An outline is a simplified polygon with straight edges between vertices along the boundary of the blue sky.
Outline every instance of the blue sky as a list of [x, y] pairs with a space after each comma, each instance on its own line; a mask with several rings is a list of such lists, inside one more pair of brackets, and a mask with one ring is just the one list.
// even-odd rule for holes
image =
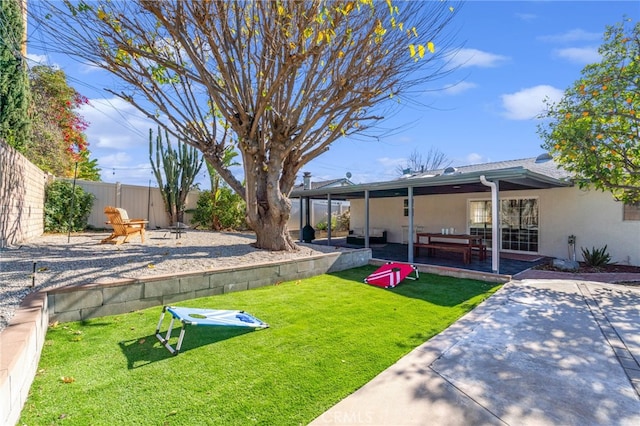
[[[416, 99], [426, 107], [405, 106], [382, 126], [402, 129], [377, 141], [370, 139], [341, 139], [334, 143], [329, 151], [302, 169], [311, 172], [314, 181], [342, 178], [350, 171], [352, 181], [359, 183], [398, 178], [397, 167], [404, 164], [414, 150], [425, 153], [432, 147], [444, 153], [454, 166], [532, 157], [542, 154], [541, 141], [536, 132], [536, 115], [542, 111], [544, 98], [559, 100], [564, 90], [580, 77], [580, 72], [585, 65], [599, 60], [597, 49], [602, 43], [605, 27], [620, 22], [625, 15], [635, 21], [640, 18], [640, 1], [468, 1], [459, 11], [452, 24], [457, 33], [456, 44], [462, 47], [454, 59], [460, 67], [446, 79], [435, 81]], [[55, 56], [36, 50], [37, 43], [29, 47], [29, 56], [33, 61], [57, 65], [66, 72], [71, 86], [91, 100], [80, 112], [90, 124], [86, 132], [93, 158], [97, 158], [104, 181], [142, 185], [155, 184], [148, 159], [148, 130], [156, 127], [132, 107], [102, 89], [118, 85], [109, 75], [62, 56]], [[206, 189], [208, 180], [203, 170], [197, 179]], [[30, 32], [30, 36], [37, 40], [38, 34]]]

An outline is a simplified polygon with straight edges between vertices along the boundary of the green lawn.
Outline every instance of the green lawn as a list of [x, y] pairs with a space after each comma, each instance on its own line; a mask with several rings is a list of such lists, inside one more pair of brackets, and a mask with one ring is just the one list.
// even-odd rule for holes
[[[361, 280], [376, 268], [364, 267], [242, 292], [180, 302], [179, 306], [220, 309], [243, 309], [270, 324], [270, 328], [250, 331], [229, 327], [193, 327], [188, 329], [180, 354], [172, 357], [154, 336], [161, 307], [122, 315], [99, 318], [84, 322], [59, 324], [49, 329], [37, 374], [20, 420], [19, 425], [189, 425], [306, 424], [343, 398], [353, 392], [418, 345], [440, 332], [499, 288], [497, 284], [423, 274], [418, 281], [406, 281], [394, 289], [387, 290], [363, 284]], [[169, 324], [165, 317], [164, 331]]]

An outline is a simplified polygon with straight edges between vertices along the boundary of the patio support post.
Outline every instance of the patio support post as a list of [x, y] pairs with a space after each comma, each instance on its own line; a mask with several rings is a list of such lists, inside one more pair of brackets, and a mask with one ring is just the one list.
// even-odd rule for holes
[[365, 233], [365, 248], [369, 248], [369, 211], [370, 207], [369, 198], [369, 190], [365, 190], [364, 194], [365, 196], [365, 225], [364, 229]]
[[303, 199], [302, 195], [299, 199], [300, 203], [299, 220], [299, 242], [303, 241], [303, 209], [304, 203], [303, 204]]
[[408, 189], [408, 228], [408, 262], [413, 264], [414, 260], [414, 247], [413, 234], [414, 224], [413, 193], [413, 187], [409, 186]]
[[480, 179], [482, 184], [491, 188], [492, 212], [492, 266], [493, 273], [498, 274], [499, 272], [499, 257], [500, 233], [499, 210], [499, 192], [498, 181], [490, 181], [486, 180], [485, 176], [481, 174]]
[[331, 245], [331, 234], [332, 212], [332, 205], [331, 194], [327, 194], [328, 205], [327, 210], [327, 245]]

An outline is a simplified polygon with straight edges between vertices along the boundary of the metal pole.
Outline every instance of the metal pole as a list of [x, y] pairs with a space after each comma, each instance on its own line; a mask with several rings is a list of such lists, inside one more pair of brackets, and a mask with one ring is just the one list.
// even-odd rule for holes
[[365, 190], [365, 248], [369, 248], [369, 211], [370, 207], [369, 190]]
[[300, 208], [299, 215], [299, 242], [303, 242], [303, 226], [304, 228], [303, 221], [303, 216], [304, 208], [303, 197], [300, 197], [299, 202], [300, 206], [298, 207]]
[[151, 219], [150, 218], [150, 214], [151, 196], [151, 180], [149, 180], [148, 193], [148, 201], [147, 216], [147, 220]]
[[413, 195], [413, 187], [409, 186], [408, 189], [408, 225], [408, 262], [413, 264], [414, 260], [414, 214], [414, 210], [413, 206], [414, 202]]
[[331, 230], [332, 218], [332, 209], [331, 202], [332, 204], [331, 194], [327, 194], [328, 205], [327, 210], [328, 223], [327, 230], [327, 245], [331, 245], [331, 238], [332, 234]]
[[69, 226], [68, 233], [68, 244], [70, 241], [70, 237], [72, 226], [72, 220], [75, 201], [75, 191], [77, 175], [78, 162], [75, 163], [74, 178], [72, 187], [71, 208], [70, 206], [68, 225]]

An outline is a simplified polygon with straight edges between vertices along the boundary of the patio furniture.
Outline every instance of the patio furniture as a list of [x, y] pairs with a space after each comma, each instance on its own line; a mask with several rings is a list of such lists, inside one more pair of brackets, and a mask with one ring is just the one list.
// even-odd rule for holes
[[[164, 306], [155, 332], [156, 338], [168, 349], [171, 354], [176, 355], [179, 353], [185, 334], [187, 326], [228, 326], [256, 328], [269, 328], [268, 324], [243, 311], [235, 310], [224, 310], [204, 309], [169, 306]], [[169, 342], [175, 320], [181, 321], [181, 329], [175, 349]], [[170, 313], [172, 317], [166, 334], [163, 337], [160, 331], [166, 311]]]
[[[128, 241], [130, 236], [140, 234], [141, 240], [144, 244], [144, 239], [145, 225], [148, 221], [141, 219], [129, 219], [127, 212], [121, 208], [117, 208], [110, 206], [104, 208], [104, 212], [108, 219], [106, 223], [112, 227], [113, 231], [111, 235], [101, 241], [101, 244], [108, 243], [113, 243], [118, 245]], [[117, 237], [125, 237], [121, 241]]]
[[169, 232], [176, 235], [176, 239], [177, 239], [181, 238], [183, 233], [187, 234], [186, 233], [189, 228], [189, 226], [182, 222], [177, 222], [170, 226], [169, 227]]
[[[486, 260], [486, 246], [483, 244], [481, 236], [477, 236], [465, 234], [420, 233], [416, 233], [417, 240], [414, 246], [415, 255], [417, 255], [420, 248], [426, 248], [429, 256], [433, 256], [436, 250], [462, 253], [464, 264], [469, 264], [474, 250], [478, 251], [480, 260]], [[426, 239], [426, 241], [420, 239], [422, 238]]]
[[[369, 234], [369, 244], [387, 244], [387, 231], [379, 228], [371, 228]], [[355, 228], [349, 231], [349, 235], [347, 237], [347, 244], [360, 245], [365, 245], [365, 233], [364, 229], [360, 228]]]

